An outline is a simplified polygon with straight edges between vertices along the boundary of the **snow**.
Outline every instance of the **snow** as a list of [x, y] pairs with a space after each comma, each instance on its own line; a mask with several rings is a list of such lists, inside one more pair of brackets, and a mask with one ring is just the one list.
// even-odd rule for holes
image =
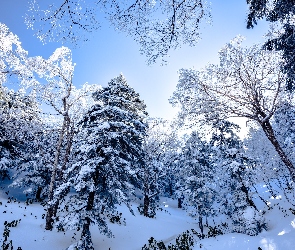
[[254, 211], [255, 213], [254, 208], [250, 207], [247, 207], [243, 215], [244, 215], [244, 218], [250, 220], [254, 217]]
[[[95, 249], [128, 250], [139, 250], [147, 243], [149, 238], [153, 237], [158, 241], [162, 240], [165, 244], [174, 243], [177, 236], [187, 230], [194, 229], [199, 232], [197, 221], [190, 217], [184, 210], [177, 208], [177, 201], [167, 198], [162, 198], [160, 202], [160, 208], [157, 212], [156, 218], [147, 218], [139, 214], [137, 208], [138, 204], [133, 201], [132, 205], [135, 215], [131, 214], [126, 206], [120, 206], [118, 209], [126, 220], [126, 226], [109, 223], [109, 226], [115, 238], [109, 238], [100, 234], [97, 228], [93, 226], [91, 229], [92, 237]], [[13, 245], [16, 250], [19, 245], [24, 250], [40, 249], [45, 250], [63, 250], [79, 240], [80, 232], [73, 231], [59, 232], [55, 229], [51, 231], [44, 230], [45, 220], [41, 218], [45, 212], [44, 208], [39, 203], [25, 204], [25, 197], [20, 190], [8, 188], [9, 194], [5, 193], [7, 188], [1, 190], [0, 195], [0, 201], [3, 203], [0, 206], [0, 214], [2, 214], [0, 221], [0, 233], [4, 231], [4, 221], [21, 220], [17, 226], [10, 228], [10, 233], [9, 240], [12, 239]], [[207, 238], [200, 240], [197, 237], [194, 249], [217, 250], [254, 250], [260, 247], [264, 250], [293, 250], [295, 243], [295, 216], [288, 210], [292, 206], [287, 202], [281, 199], [279, 200], [274, 199], [272, 203], [273, 209], [267, 210], [265, 216], [269, 226], [268, 231], [264, 231], [257, 236], [251, 236], [235, 233], [220, 235], [215, 238]], [[250, 209], [246, 210], [244, 216], [250, 219], [254, 212]], [[12, 195], [18, 198], [11, 198]]]

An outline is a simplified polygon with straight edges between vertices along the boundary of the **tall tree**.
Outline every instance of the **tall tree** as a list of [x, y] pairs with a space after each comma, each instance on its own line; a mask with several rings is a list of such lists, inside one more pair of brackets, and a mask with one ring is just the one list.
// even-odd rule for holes
[[[0, 23], [0, 152], [0, 163], [2, 176], [7, 176], [9, 170], [8, 166], [19, 166], [30, 153], [29, 152], [33, 142], [36, 138], [41, 125], [40, 118], [40, 112], [34, 91], [31, 93], [27, 93], [27, 87], [33, 85], [34, 85], [35, 79], [30, 63], [30, 58], [28, 58], [28, 52], [22, 48], [21, 43], [16, 35], [9, 31], [8, 27], [4, 24]], [[9, 89], [9, 83], [14, 83], [13, 87], [16, 91]]]
[[[264, 182], [271, 191], [269, 195], [276, 196], [276, 193], [274, 185], [278, 185], [287, 198], [293, 196], [294, 192], [292, 179], [290, 178], [289, 171], [280, 159], [279, 155], [274, 149], [261, 129], [258, 127], [250, 130], [245, 142], [247, 149], [247, 155], [251, 156], [257, 162], [256, 169], [257, 173], [256, 177], [258, 182]], [[276, 112], [272, 121], [272, 125], [277, 138], [282, 147], [292, 162], [295, 160], [294, 141], [294, 120], [295, 118], [294, 107], [289, 105], [288, 103], [284, 103]]]
[[214, 170], [213, 165], [211, 162], [211, 152], [210, 145], [206, 142], [201, 140], [199, 136], [196, 132], [192, 132], [185, 144], [182, 150], [182, 155], [180, 158], [180, 175], [178, 179], [178, 195], [185, 197], [185, 206], [191, 206], [195, 209], [190, 212], [191, 216], [198, 217], [199, 223], [199, 227], [201, 231], [202, 235], [204, 235], [203, 226], [203, 218], [212, 216], [214, 214], [213, 209], [213, 204], [215, 199], [216, 193], [213, 182], [214, 178]]
[[175, 181], [175, 162], [178, 158], [179, 140], [177, 134], [173, 129], [170, 122], [166, 120], [158, 118], [150, 118], [146, 120], [148, 125], [147, 134], [143, 145], [145, 154], [144, 162], [145, 162], [141, 172], [141, 178], [143, 189], [144, 202], [142, 211], [144, 216], [150, 217], [154, 217], [156, 213], [155, 209], [159, 200], [159, 196], [167, 196], [171, 197], [174, 196], [176, 179]]
[[30, 81], [33, 81], [33, 73], [28, 69], [27, 64], [27, 59], [28, 52], [23, 49], [19, 40], [18, 36], [12, 33], [4, 23], [0, 23], [0, 101], [3, 96], [3, 84], [11, 80], [11, 81], [16, 80], [18, 86], [19, 81], [24, 85], [28, 85]]
[[146, 116], [145, 105], [140, 99], [138, 94], [128, 85], [122, 74], [120, 76], [111, 80], [106, 87], [94, 93], [93, 96], [98, 103], [93, 106], [84, 117], [81, 122], [81, 127], [74, 148], [75, 163], [67, 171], [67, 181], [56, 190], [57, 197], [68, 190], [71, 186], [75, 189], [76, 193], [70, 195], [65, 202], [62, 218], [60, 220], [61, 225], [65, 228], [75, 229], [82, 228], [81, 237], [80, 241], [75, 245], [78, 249], [93, 249], [90, 230], [90, 225], [95, 224], [99, 227], [100, 231], [105, 234], [111, 234], [106, 223], [109, 217], [114, 216], [116, 211], [116, 205], [121, 204], [126, 204], [132, 212], [129, 199], [134, 190], [134, 186], [138, 185], [138, 178], [140, 169], [144, 163], [143, 159], [144, 155], [142, 144], [144, 139], [146, 126], [143, 120]]
[[122, 31], [139, 43], [141, 52], [147, 56], [149, 64], [153, 62], [159, 57], [167, 56], [169, 50], [180, 47], [183, 42], [192, 46], [198, 42], [200, 33], [200, 23], [205, 20], [210, 16], [206, 1], [200, 0], [182, 0], [146, 1], [142, 0], [132, 1], [113, 0], [103, 1], [90, 1], [86, 2], [82, 0], [64, 0], [57, 4], [51, 4], [40, 7], [41, 1], [31, 1], [29, 10], [26, 19], [27, 26], [37, 31], [37, 36], [41, 41], [45, 42], [53, 40], [76, 43], [80, 40], [88, 40], [89, 33], [97, 29], [103, 21], [103, 18], [108, 20], [116, 29]]
[[54, 128], [45, 122], [44, 122], [43, 118], [38, 128], [36, 128], [36, 135], [31, 141], [27, 141], [22, 154], [21, 157], [22, 160], [19, 160], [14, 169], [15, 169], [13, 178], [13, 182], [10, 186], [24, 188], [24, 192], [28, 195], [33, 198], [37, 201], [41, 201], [48, 197], [48, 188], [50, 184], [52, 169], [54, 162], [53, 156], [55, 152], [56, 143], [58, 136], [58, 130], [55, 126]]
[[229, 224], [230, 232], [234, 232], [245, 233], [249, 235], [256, 235], [261, 232], [265, 225], [264, 219], [253, 200], [254, 194], [252, 186], [255, 184], [257, 179], [253, 177], [259, 172], [256, 169], [256, 162], [251, 158], [246, 155], [243, 145], [236, 133], [239, 129], [239, 126], [226, 120], [218, 120], [213, 123], [213, 132], [210, 141], [212, 152], [212, 156], [211, 163], [214, 167], [215, 173], [214, 183], [216, 184], [216, 190], [220, 191], [216, 193], [215, 199], [218, 203], [218, 207], [219, 213], [227, 215], [231, 225]]
[[[74, 63], [73, 65], [71, 50], [65, 47], [62, 47], [55, 50], [55, 52], [47, 60], [40, 57], [35, 57], [30, 59], [30, 67], [35, 72], [37, 79], [35, 85], [36, 92], [39, 98], [48, 105], [62, 118], [59, 127], [59, 133], [55, 151], [50, 184], [48, 194], [48, 205], [46, 217], [46, 229], [51, 231], [53, 219], [52, 218], [55, 213], [55, 208], [57, 205], [52, 203], [58, 172], [62, 179], [62, 174], [65, 170], [69, 156], [71, 151], [74, 127], [76, 122], [82, 117], [84, 111], [93, 103], [90, 95], [94, 90], [98, 89], [98, 85], [92, 85], [84, 84], [80, 90], [76, 88], [73, 83]], [[60, 161], [63, 145], [66, 145], [65, 153], [63, 163]], [[63, 144], [64, 140], [67, 142]]]
[[40, 112], [34, 96], [25, 95], [25, 93], [21, 91], [16, 92], [12, 90], [8, 90], [7, 88], [3, 88], [3, 95], [0, 101], [0, 171], [3, 177], [7, 177], [12, 167], [17, 166], [22, 162], [28, 152], [27, 152], [33, 141], [37, 138], [41, 123], [40, 120]]
[[291, 177], [295, 182], [295, 168], [292, 162], [281, 146], [274, 132], [271, 122], [275, 112], [281, 106], [283, 102], [292, 102], [292, 98], [288, 98], [288, 94], [283, 85], [286, 76], [281, 72], [282, 59], [277, 52], [261, 50], [259, 45], [255, 45], [249, 48], [242, 48], [243, 37], [237, 37], [220, 50], [220, 63], [215, 65], [208, 65], [205, 69], [198, 71], [192, 69], [180, 71], [180, 79], [175, 93], [171, 101], [175, 104], [180, 104], [181, 108], [180, 116], [190, 120], [196, 121], [196, 117], [212, 120], [219, 116], [223, 119], [231, 117], [245, 117], [255, 122], [261, 127], [268, 139], [273, 145], [276, 151], [289, 171]]
[[295, 13], [295, 1], [293, 0], [273, 0], [275, 1], [267, 0], [247, 0], [247, 2], [249, 9], [248, 17], [247, 22], [247, 27], [249, 28], [253, 28], [255, 24], [257, 24], [258, 19], [261, 19], [266, 18], [266, 20], [271, 22], [282, 21], [282, 20], [287, 18], [291, 15]]

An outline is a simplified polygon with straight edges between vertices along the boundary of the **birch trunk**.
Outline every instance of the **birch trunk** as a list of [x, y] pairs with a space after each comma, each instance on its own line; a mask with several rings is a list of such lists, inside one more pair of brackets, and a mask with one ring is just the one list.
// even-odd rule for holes
[[46, 222], [45, 229], [47, 230], [51, 230], [53, 227], [52, 222], [53, 224], [53, 219], [52, 219], [54, 212], [54, 204], [51, 204], [51, 203], [53, 199], [54, 189], [56, 178], [57, 168], [60, 154], [61, 150], [62, 144], [63, 139], [67, 121], [66, 122], [66, 117], [64, 117], [62, 128], [59, 135], [59, 138], [56, 149], [54, 162], [49, 189], [48, 198], [48, 203], [46, 217]]
[[278, 141], [275, 136], [273, 129], [269, 121], [269, 120], [261, 124], [261, 126], [265, 134], [274, 147], [279, 156], [288, 169], [292, 179], [294, 183], [295, 181], [295, 170], [294, 166], [287, 156], [284, 151], [281, 147]]
[[[70, 123], [71, 125], [70, 119], [71, 118], [67, 117], [67, 124], [66, 128], [67, 132], [67, 138], [66, 140], [67, 142], [65, 154], [63, 162], [63, 164], [60, 171], [59, 171], [57, 180], [58, 182], [62, 182], [64, 178], [64, 171], [66, 170], [68, 161], [69, 161], [69, 157], [71, 152], [73, 137], [73, 129], [74, 128], [70, 129]], [[57, 213], [59, 204], [59, 200], [57, 200], [54, 205], [53, 212], [53, 216], [55, 217]]]

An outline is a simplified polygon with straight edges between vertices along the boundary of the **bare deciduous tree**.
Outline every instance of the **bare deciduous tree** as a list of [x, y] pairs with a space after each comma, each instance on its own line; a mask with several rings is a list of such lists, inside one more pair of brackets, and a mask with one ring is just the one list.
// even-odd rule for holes
[[256, 122], [262, 129], [283, 162], [287, 167], [294, 182], [295, 180], [295, 170], [294, 166], [282, 148], [277, 139], [271, 123], [271, 119], [282, 103], [287, 101], [292, 102], [290, 94], [285, 91], [284, 84], [286, 78], [280, 68], [283, 61], [280, 53], [273, 51], [267, 51], [261, 50], [261, 45], [256, 45], [249, 48], [243, 48], [241, 44], [244, 39], [241, 37], [237, 37], [220, 50], [220, 63], [216, 65], [209, 65], [204, 69], [200, 71], [192, 70], [181, 70], [179, 82], [171, 102], [175, 104], [180, 104], [181, 108], [180, 117], [193, 120], [200, 119], [201, 116], [208, 120], [220, 117], [225, 119], [231, 117], [244, 117]]
[[[48, 230], [52, 230], [52, 218], [56, 213], [56, 209], [58, 202], [54, 200], [54, 193], [56, 186], [57, 177], [62, 180], [63, 176], [63, 172], [66, 168], [71, 150], [73, 136], [75, 123], [82, 117], [84, 111], [86, 111], [94, 102], [91, 96], [92, 92], [98, 89], [99, 85], [92, 85], [84, 84], [81, 89], [76, 89], [73, 83], [74, 64], [72, 62], [72, 55], [70, 49], [64, 47], [59, 48], [46, 60], [40, 57], [31, 58], [31, 65], [39, 77], [36, 90], [41, 99], [55, 110], [62, 118], [61, 126], [59, 130], [59, 136], [56, 147], [48, 195], [48, 204], [46, 218], [46, 224], [45, 228]], [[62, 150], [65, 151], [63, 160], [61, 164], [60, 158]], [[63, 143], [66, 145], [63, 149]]]
[[169, 50], [178, 48], [184, 43], [193, 46], [197, 43], [200, 37], [200, 23], [204, 20], [209, 20], [210, 14], [206, 1], [202, 0], [169, 0], [155, 1], [137, 0], [133, 1], [111, 0], [99, 0], [93, 1], [73, 0], [64, 0], [57, 5], [53, 4], [41, 6], [41, 1], [34, 0], [30, 2], [30, 7], [26, 17], [26, 22], [27, 26], [35, 30], [38, 38], [44, 42], [56, 40], [64, 42], [71, 42], [76, 44], [80, 41], [87, 41], [91, 32], [98, 29], [103, 20], [107, 19], [115, 29], [123, 32], [134, 39], [140, 46], [140, 51], [148, 57], [148, 63], [153, 63], [159, 57], [167, 56]]

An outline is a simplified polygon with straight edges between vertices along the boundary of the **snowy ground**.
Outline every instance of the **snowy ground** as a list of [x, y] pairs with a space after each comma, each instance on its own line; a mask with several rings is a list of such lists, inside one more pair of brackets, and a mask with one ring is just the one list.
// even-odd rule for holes
[[[195, 220], [188, 216], [186, 212], [176, 207], [176, 202], [170, 199], [163, 199], [161, 202], [163, 210], [157, 212], [156, 219], [145, 218], [139, 214], [134, 203], [135, 216], [132, 216], [125, 207], [120, 207], [120, 210], [126, 219], [126, 226], [110, 224], [110, 228], [116, 238], [108, 238], [100, 234], [94, 226], [92, 229], [92, 236], [95, 249], [108, 250], [140, 250], [152, 235], [158, 241], [162, 240], [165, 244], [174, 243], [177, 236], [188, 229], [194, 229], [198, 231], [198, 225]], [[41, 205], [36, 203], [27, 205], [24, 201], [24, 197], [12, 189], [8, 194], [2, 190], [0, 194], [0, 201], [3, 203], [0, 206], [0, 214], [2, 214], [0, 222], [0, 234], [2, 234], [4, 227], [4, 221], [21, 220], [17, 226], [12, 228], [9, 237], [12, 241], [15, 250], [19, 246], [24, 250], [53, 250], [61, 250], [65, 249], [74, 242], [79, 239], [79, 231], [75, 236], [73, 232], [66, 232], [48, 231], [44, 230], [44, 220], [41, 215], [46, 213]], [[289, 210], [290, 206], [289, 202], [282, 206], [287, 212], [282, 212], [276, 205], [274, 209], [267, 212], [266, 217], [269, 225], [269, 229], [254, 237], [241, 234], [230, 234], [199, 240], [195, 244], [195, 249], [220, 250], [243, 249], [256, 250], [260, 246], [262, 250], [295, 250], [295, 217]], [[12, 196], [17, 198], [7, 199]], [[76, 240], [71, 237], [76, 236]], [[281, 203], [281, 201], [273, 201]]]

